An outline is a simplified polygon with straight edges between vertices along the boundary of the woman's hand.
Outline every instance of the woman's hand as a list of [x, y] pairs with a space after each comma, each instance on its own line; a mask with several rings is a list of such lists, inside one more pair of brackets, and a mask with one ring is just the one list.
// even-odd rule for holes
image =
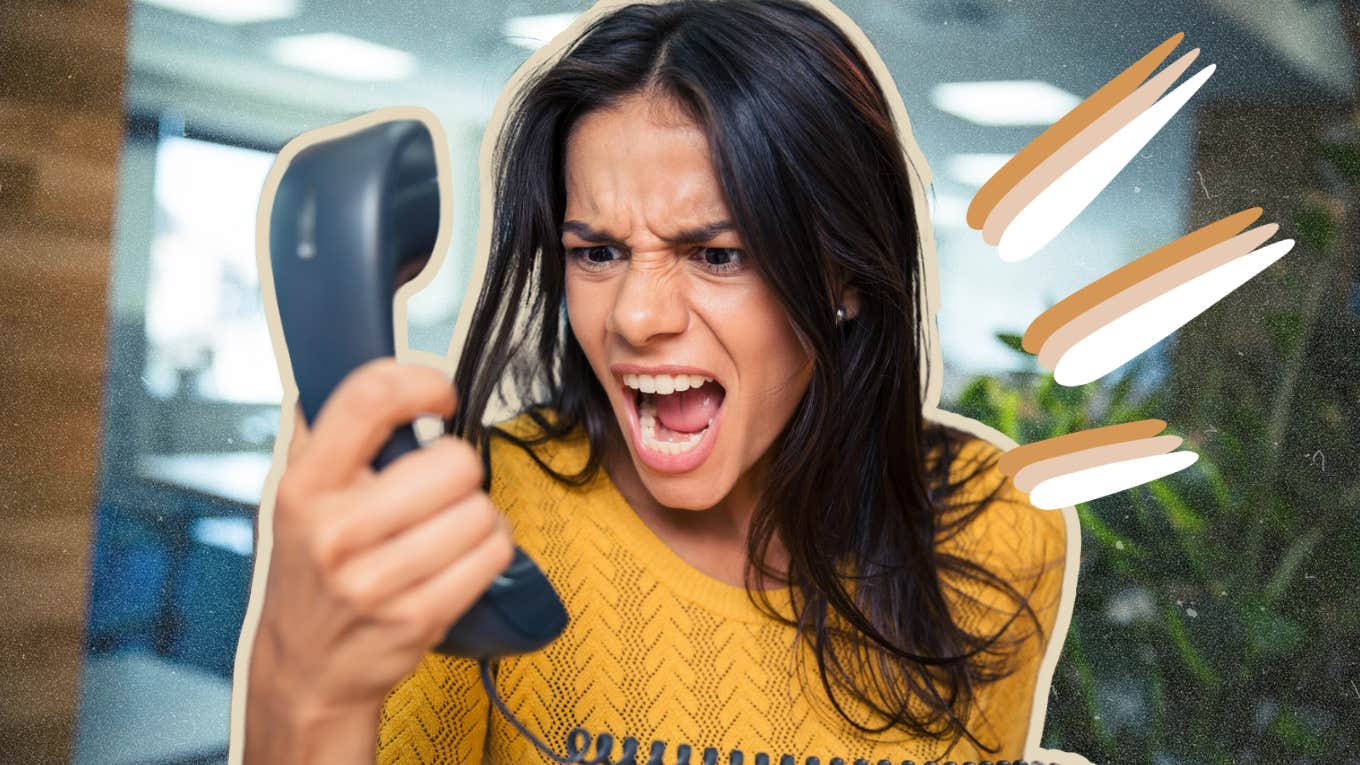
[[389, 689], [408, 674], [512, 561], [514, 548], [507, 523], [482, 490], [483, 470], [477, 452], [464, 440], [444, 435], [437, 443], [403, 456], [377, 474], [369, 464], [395, 428], [427, 413], [449, 417], [456, 407], [455, 393], [446, 378], [434, 369], [382, 359], [366, 364], [347, 376], [322, 408], [310, 434], [299, 410], [276, 500], [267, 587], [251, 660], [246, 728], [247, 762], [343, 757], [371, 763], [379, 711]]

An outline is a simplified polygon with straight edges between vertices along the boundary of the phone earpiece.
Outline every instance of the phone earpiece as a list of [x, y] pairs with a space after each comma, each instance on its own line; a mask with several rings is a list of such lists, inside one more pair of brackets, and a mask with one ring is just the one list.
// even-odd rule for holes
[[[430, 257], [439, 228], [439, 194], [432, 139], [421, 122], [403, 121], [379, 124], [344, 137], [312, 144], [295, 155], [279, 181], [271, 213], [269, 232], [270, 256], [279, 313], [305, 418], [310, 426], [326, 399], [348, 373], [370, 359], [395, 356], [393, 300], [399, 277], [412, 278]], [[397, 430], [372, 464], [377, 470], [419, 445], [411, 425]]]
[[[351, 371], [372, 359], [395, 356], [394, 297], [398, 287], [419, 275], [431, 257], [440, 227], [440, 194], [436, 157], [431, 131], [419, 120], [385, 121], [338, 138], [313, 143], [295, 154], [280, 178], [268, 222], [269, 255], [278, 310], [304, 417], [311, 426], [327, 397]], [[518, 547], [513, 561], [476, 603], [450, 630], [436, 651], [469, 658], [492, 659], [541, 649], [560, 634], [569, 620], [565, 608], [539, 567]], [[372, 462], [375, 471], [421, 446], [410, 423], [397, 429]]]

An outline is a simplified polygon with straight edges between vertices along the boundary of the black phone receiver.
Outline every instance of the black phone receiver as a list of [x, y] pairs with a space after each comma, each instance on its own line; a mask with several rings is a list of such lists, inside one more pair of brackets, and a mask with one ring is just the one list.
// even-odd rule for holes
[[[296, 153], [280, 178], [268, 221], [267, 239], [277, 307], [305, 420], [310, 427], [326, 399], [351, 371], [374, 358], [395, 356], [393, 307], [396, 289], [420, 273], [431, 257], [440, 226], [440, 188], [431, 131], [418, 119], [384, 121], [341, 137], [314, 143]], [[489, 660], [534, 651], [546, 646], [563, 631], [569, 618], [561, 601], [535, 562], [517, 547], [512, 562], [469, 611], [456, 622], [435, 650], [448, 655]], [[377, 471], [420, 445], [409, 422], [396, 430], [371, 463]]]

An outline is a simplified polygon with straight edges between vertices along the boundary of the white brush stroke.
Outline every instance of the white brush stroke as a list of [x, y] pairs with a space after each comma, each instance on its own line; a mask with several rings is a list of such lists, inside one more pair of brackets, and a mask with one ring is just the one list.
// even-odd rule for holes
[[1042, 509], [1056, 509], [1086, 502], [1132, 488], [1177, 472], [1195, 463], [1199, 455], [1188, 450], [1115, 462], [1058, 476], [1040, 483], [1029, 495], [1031, 504]]

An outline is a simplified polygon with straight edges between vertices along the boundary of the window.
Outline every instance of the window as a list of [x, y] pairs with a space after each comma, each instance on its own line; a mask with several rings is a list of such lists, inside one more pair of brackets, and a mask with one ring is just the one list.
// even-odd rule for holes
[[189, 138], [162, 136], [156, 149], [154, 195], [155, 217], [149, 264], [146, 312], [147, 354], [143, 379], [150, 394], [157, 398], [187, 397], [250, 404], [265, 404], [281, 402], [282, 392], [260, 294], [255, 242], [258, 203], [274, 154]]

